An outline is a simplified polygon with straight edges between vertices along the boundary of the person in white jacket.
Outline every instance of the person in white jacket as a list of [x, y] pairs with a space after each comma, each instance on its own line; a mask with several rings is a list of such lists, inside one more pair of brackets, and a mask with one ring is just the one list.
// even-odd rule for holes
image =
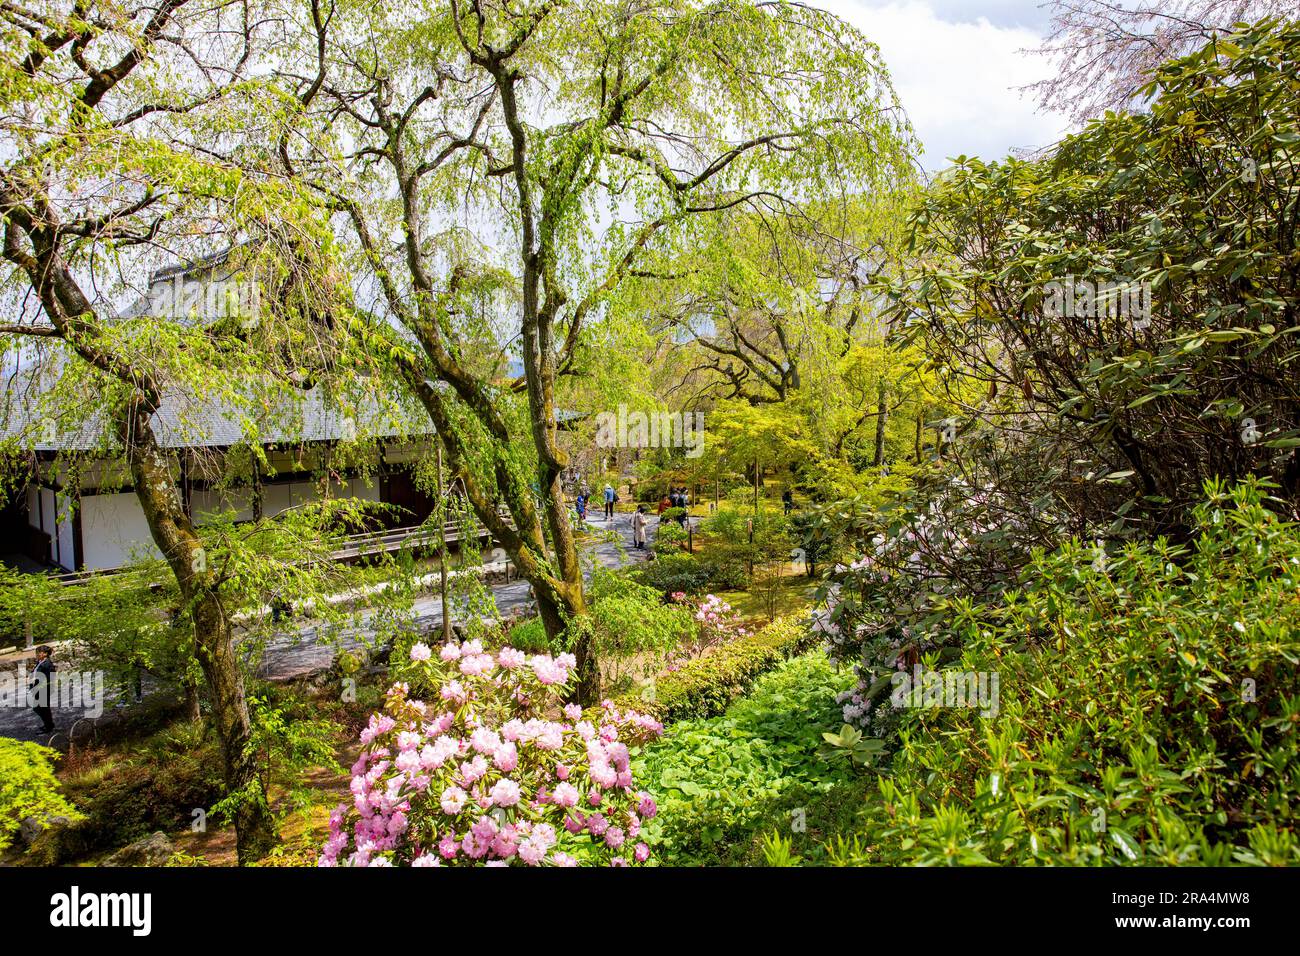
[[642, 549], [646, 546], [646, 532], [647, 518], [644, 505], [638, 505], [637, 509], [632, 519], [633, 541], [634, 547]]

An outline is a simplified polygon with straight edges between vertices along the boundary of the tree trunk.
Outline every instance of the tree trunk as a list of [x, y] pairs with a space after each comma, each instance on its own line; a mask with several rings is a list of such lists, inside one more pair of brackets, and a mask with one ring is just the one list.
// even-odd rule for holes
[[[592, 706], [599, 702], [601, 694], [601, 676], [598, 662], [591, 650], [588, 630], [580, 628], [572, 650], [576, 660], [575, 679], [568, 696], [569, 700], [585, 706]], [[572, 597], [554, 597], [537, 591], [538, 611], [549, 638], [555, 639], [564, 634], [569, 622], [586, 612], [585, 606], [575, 602]]]
[[186, 720], [193, 722], [201, 720], [201, 706], [198, 683], [186, 677], [183, 681]]
[[191, 613], [194, 624], [195, 653], [211, 693], [212, 715], [222, 749], [224, 780], [228, 793], [243, 795], [234, 817], [239, 863], [243, 865], [262, 857], [274, 844], [276, 836], [273, 818], [256, 773], [256, 759], [248, 746], [251, 730], [243, 677], [228, 617], [215, 588], [215, 574], [190, 520], [186, 515], [171, 473], [170, 460], [157, 443], [149, 420], [150, 411], [139, 398], [131, 400], [119, 420], [119, 433], [132, 475], [133, 483], [153, 539], [176, 576], [184, 606]]
[[884, 448], [888, 410], [887, 405], [888, 395], [883, 377], [878, 385], [877, 396], [877, 409], [875, 426], [873, 464], [876, 467], [882, 467], [884, 460]]

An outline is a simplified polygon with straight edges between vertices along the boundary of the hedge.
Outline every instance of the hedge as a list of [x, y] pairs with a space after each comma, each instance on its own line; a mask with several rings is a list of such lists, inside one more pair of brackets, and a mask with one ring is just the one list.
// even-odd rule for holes
[[757, 678], [784, 660], [803, 652], [818, 643], [805, 614], [793, 614], [776, 620], [756, 633], [730, 642], [672, 672], [656, 678], [653, 696], [635, 692], [614, 699], [615, 705], [621, 709], [629, 708], [652, 715], [665, 724], [685, 719], [712, 717], [723, 713], [734, 700], [746, 692]]

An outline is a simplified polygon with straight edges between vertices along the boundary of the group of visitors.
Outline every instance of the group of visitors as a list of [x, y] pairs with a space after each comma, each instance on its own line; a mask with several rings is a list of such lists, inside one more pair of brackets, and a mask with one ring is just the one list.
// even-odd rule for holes
[[[682, 513], [675, 518], [684, 527], [686, 522], [686, 510], [689, 506], [689, 495], [686, 487], [671, 487], [659, 503], [658, 515], [662, 516], [664, 512], [670, 508], [682, 509]], [[648, 514], [646, 506], [638, 505], [632, 517], [633, 546], [638, 549], [644, 549], [647, 544], [646, 532], [648, 521]], [[604, 520], [613, 520], [614, 508], [619, 496], [613, 486], [607, 483], [600, 494], [604, 507]], [[584, 485], [575, 496], [575, 509], [579, 523], [586, 522], [591, 490]]]
[[[686, 487], [670, 487], [658, 504], [658, 514], [661, 515], [670, 508], [678, 508], [685, 509], [689, 507], [689, 497]], [[684, 524], [684, 515], [677, 519]]]
[[[618, 496], [613, 486], [607, 483], [604, 487], [602, 493], [605, 520], [612, 520], [614, 513], [614, 506], [618, 500]], [[587, 515], [587, 510], [591, 493], [589, 489], [584, 486], [575, 497], [575, 508], [579, 522], [585, 522]]]

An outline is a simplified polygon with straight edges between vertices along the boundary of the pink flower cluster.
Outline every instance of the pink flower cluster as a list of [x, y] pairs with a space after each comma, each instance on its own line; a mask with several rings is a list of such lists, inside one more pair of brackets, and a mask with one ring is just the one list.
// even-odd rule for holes
[[427, 644], [414, 645], [404, 677], [389, 689], [384, 713], [373, 715], [360, 737], [364, 750], [352, 769], [351, 804], [340, 804], [330, 816], [330, 831], [319, 861], [322, 866], [556, 865], [645, 863], [651, 852], [639, 838], [643, 821], [658, 812], [652, 797], [634, 788], [630, 749], [659, 734], [663, 727], [652, 718], [605, 703], [596, 717], [585, 719], [581, 708], [572, 704], [560, 708], [558, 699], [577, 664], [571, 655], [530, 657], [510, 647], [493, 654], [475, 641], [445, 644], [436, 655]]
[[698, 656], [711, 647], [745, 636], [751, 632], [744, 626], [742, 617], [730, 604], [713, 594], [709, 594], [697, 604], [683, 592], [674, 592], [671, 596], [673, 601], [688, 605], [694, 605], [694, 619], [698, 625], [697, 636], [694, 641], [683, 644], [669, 660], [667, 671], [676, 671], [691, 658]]

